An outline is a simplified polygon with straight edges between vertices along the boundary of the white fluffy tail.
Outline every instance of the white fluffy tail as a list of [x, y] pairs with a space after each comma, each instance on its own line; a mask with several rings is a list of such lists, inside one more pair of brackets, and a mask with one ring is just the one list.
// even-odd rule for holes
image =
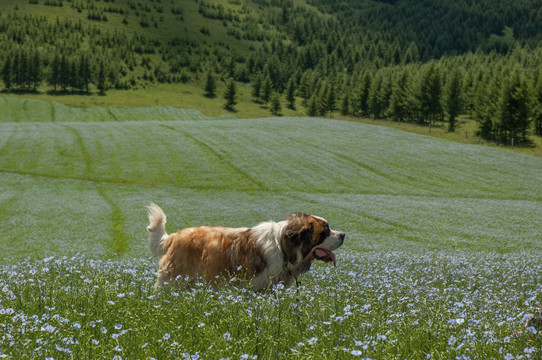
[[153, 203], [148, 206], [148, 217], [150, 223], [146, 230], [149, 232], [149, 246], [151, 253], [155, 256], [162, 256], [165, 252], [164, 244], [166, 239], [167, 239], [168, 235], [165, 229], [165, 225], [167, 219], [165, 214], [159, 206]]

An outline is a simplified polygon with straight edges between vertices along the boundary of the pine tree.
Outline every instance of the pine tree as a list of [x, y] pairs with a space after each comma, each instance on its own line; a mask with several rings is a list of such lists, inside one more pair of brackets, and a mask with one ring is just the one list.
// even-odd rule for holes
[[542, 136], [542, 76], [539, 76], [536, 85], [535, 83], [534, 96], [534, 108], [533, 112], [534, 124], [534, 131], [535, 135]]
[[28, 88], [28, 85], [30, 81], [30, 59], [29, 55], [27, 51], [21, 51], [20, 61], [19, 66], [18, 73], [19, 83], [19, 87], [25, 90], [29, 89]]
[[325, 117], [329, 109], [327, 101], [328, 102], [328, 98], [329, 89], [327, 85], [328, 84], [326, 84], [318, 86], [320, 90], [317, 97], [316, 98], [317, 110], [317, 115], [324, 117]]
[[55, 92], [57, 91], [57, 85], [59, 85], [60, 79], [60, 58], [57, 52], [54, 57], [51, 66], [51, 72], [49, 78], [49, 84], [52, 85]]
[[234, 57], [233, 56], [230, 58], [230, 62], [227, 65], [225, 70], [226, 70], [228, 76], [232, 78], [234, 78], [236, 73], [236, 65]]
[[21, 51], [17, 53], [16, 52], [13, 64], [14, 80], [14, 84], [20, 89], [24, 88], [25, 83], [27, 74], [27, 68], [26, 53], [23, 51]]
[[526, 78], [516, 70], [512, 74], [505, 85], [502, 90], [501, 105], [501, 111], [499, 127], [499, 141], [504, 144], [516, 145], [521, 143], [525, 144], [531, 142], [528, 138], [530, 127], [530, 123], [531, 93]]
[[345, 116], [350, 115], [350, 95], [349, 93], [345, 93], [343, 97], [341, 103], [340, 109], [341, 115]]
[[11, 56], [7, 56], [2, 69], [2, 79], [4, 83], [5, 88], [9, 91], [11, 89], [12, 83], [13, 74], [12, 73], [12, 65]]
[[448, 132], [454, 132], [456, 128], [457, 124], [457, 119], [462, 109], [462, 78], [460, 73], [457, 70], [452, 73], [450, 78], [446, 86], [445, 93], [445, 99], [444, 104], [445, 110], [448, 115]]
[[539, 110], [537, 113], [536, 117], [534, 119], [534, 131], [535, 135], [542, 136], [542, 112]]
[[365, 116], [369, 114], [369, 95], [373, 79], [369, 72], [365, 72], [361, 79], [358, 89], [357, 94], [353, 103], [353, 107], [355, 115], [361, 116]]
[[79, 74], [81, 83], [80, 84], [80, 89], [88, 93], [89, 91], [89, 85], [91, 82], [91, 69], [89, 60], [87, 55], [83, 54], [82, 54], [79, 60]]
[[376, 73], [378, 74], [372, 82], [371, 87], [369, 91], [367, 102], [368, 108], [369, 113], [372, 114], [373, 118], [380, 118], [384, 109], [382, 108], [381, 95], [381, 89], [383, 81], [380, 73]]
[[36, 91], [38, 87], [42, 80], [42, 69], [40, 56], [38, 51], [35, 51], [33, 55], [32, 60], [30, 66], [30, 82], [32, 86], [32, 91]]
[[295, 83], [292, 77], [289, 79], [286, 89], [286, 99], [288, 104], [288, 108], [295, 110]]
[[226, 110], [230, 111], [234, 111], [234, 107], [236, 104], [236, 90], [235, 83], [233, 79], [230, 79], [226, 87], [226, 92], [225, 90], [224, 98], [226, 101], [224, 106]]
[[68, 61], [65, 54], [63, 54], [60, 60], [59, 71], [59, 81], [62, 91], [66, 91], [70, 83], [70, 67], [68, 63]]
[[326, 108], [325, 110], [331, 114], [333, 112], [337, 109], [336, 104], [336, 96], [335, 87], [333, 83], [331, 83], [331, 84], [328, 88], [326, 94]]
[[307, 107], [307, 115], [310, 116], [317, 116], [319, 112], [317, 100], [315, 95], [313, 95], [308, 102]]
[[479, 79], [477, 84], [472, 91], [472, 110], [471, 117], [479, 123], [479, 128], [476, 134], [486, 140], [492, 141], [496, 140], [499, 118], [499, 114], [501, 110], [501, 106], [500, 99], [502, 95], [502, 83], [501, 76], [496, 76], [490, 81], [484, 81], [483, 79]]
[[307, 70], [302, 74], [299, 85], [298, 90], [298, 95], [303, 99], [302, 104], [303, 106], [307, 106], [307, 104], [312, 94], [312, 84], [311, 86], [312, 80], [312, 72], [311, 70]]
[[420, 59], [419, 50], [417, 46], [414, 42], [412, 42], [407, 49], [403, 57], [403, 63], [407, 64], [410, 63], [418, 62]]
[[439, 71], [434, 64], [430, 64], [422, 73], [418, 86], [417, 93], [417, 98], [419, 105], [420, 117], [419, 122], [423, 124], [426, 123], [432, 124], [434, 120], [441, 120], [443, 113], [441, 102], [441, 83]]
[[411, 102], [409, 99], [411, 92], [410, 81], [407, 70], [402, 70], [397, 77], [394, 82], [392, 86], [392, 93], [391, 95], [389, 112], [391, 117], [395, 120], [399, 122], [408, 119], [409, 115], [411, 111]]
[[216, 85], [214, 77], [210, 71], [207, 76], [207, 80], [205, 86], [205, 96], [209, 98], [213, 98], [216, 97]]
[[100, 61], [97, 78], [97, 86], [99, 93], [99, 95], [105, 95], [106, 87], [106, 81], [105, 66], [103, 62], [104, 61]]
[[75, 61], [72, 61], [69, 66], [70, 71], [69, 78], [69, 83], [72, 90], [75, 89], [79, 89], [83, 86], [81, 86], [82, 83], [80, 75], [81, 75], [78, 70]]
[[271, 113], [276, 116], [280, 116], [281, 114], [282, 107], [281, 104], [280, 94], [279, 94], [275, 92], [271, 97], [271, 101], [270, 108]]
[[261, 96], [261, 89], [263, 80], [261, 74], [257, 74], [254, 78], [252, 82], [252, 96], [254, 101], [259, 101], [259, 100]]
[[263, 81], [262, 84], [261, 88], [260, 93], [261, 100], [265, 103], [265, 107], [267, 107], [267, 105], [271, 97], [273, 91], [273, 87], [272, 82], [270, 76], [266, 76]]

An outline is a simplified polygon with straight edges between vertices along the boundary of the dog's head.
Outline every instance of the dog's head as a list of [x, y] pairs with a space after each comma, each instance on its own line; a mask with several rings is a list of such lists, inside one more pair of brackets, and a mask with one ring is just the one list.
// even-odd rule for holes
[[335, 265], [335, 256], [332, 251], [336, 249], [344, 243], [345, 233], [330, 229], [328, 222], [323, 218], [311, 215], [299, 213], [293, 213], [287, 219], [287, 224], [283, 232], [281, 239], [281, 247], [287, 261], [293, 265], [297, 265], [308, 259], [315, 259], [327, 262], [333, 261]]

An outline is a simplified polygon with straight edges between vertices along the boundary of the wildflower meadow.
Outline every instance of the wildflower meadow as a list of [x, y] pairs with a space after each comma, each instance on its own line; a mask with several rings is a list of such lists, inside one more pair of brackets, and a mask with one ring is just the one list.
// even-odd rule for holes
[[524, 253], [509, 255], [431, 253], [424, 255], [414, 255], [404, 252], [380, 253], [341, 254], [341, 264], [336, 268], [319, 264], [301, 280], [301, 286], [285, 289], [280, 285], [265, 293], [256, 293], [234, 285], [216, 291], [200, 282], [194, 282], [189, 290], [174, 286], [153, 292], [155, 263], [144, 259], [114, 260], [95, 260], [83, 255], [28, 260], [0, 267], [0, 358], [94, 359], [99, 358], [121, 359], [166, 358], [193, 359], [351, 358], [452, 359], [536, 359], [542, 356], [542, 340], [534, 327], [516, 335], [542, 295], [539, 278], [542, 267], [538, 257]]
[[[0, 120], [0, 359], [494, 359], [542, 359], [542, 334], [535, 327], [524, 327], [525, 322], [542, 303], [542, 186], [542, 159], [494, 147], [460, 144], [373, 125], [327, 119], [303, 118], [242, 119], [205, 117], [197, 112], [171, 109], [115, 109], [115, 121], [99, 109], [74, 109], [35, 100], [30, 106], [3, 96], [0, 106], [8, 116]], [[197, 279], [181, 279], [154, 292], [157, 261], [148, 252], [146, 207], [151, 201], [160, 205], [168, 216], [167, 231], [198, 225], [251, 226], [266, 220], [281, 220], [290, 212], [301, 211], [325, 217], [333, 228], [347, 233], [344, 245], [336, 251], [337, 266], [316, 261], [298, 284], [286, 289], [280, 285], [261, 293], [253, 293], [237, 281], [215, 290]], [[63, 117], [50, 118], [52, 109], [62, 110]]]

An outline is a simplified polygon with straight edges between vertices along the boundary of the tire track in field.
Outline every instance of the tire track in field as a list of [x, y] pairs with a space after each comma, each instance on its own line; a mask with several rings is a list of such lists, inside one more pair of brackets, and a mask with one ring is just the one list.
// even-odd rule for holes
[[[360, 209], [356, 209], [355, 214], [372, 221], [376, 223], [381, 223], [396, 229], [403, 231], [407, 231], [411, 232], [416, 230], [416, 228], [397, 222], [381, 218], [374, 215], [371, 215], [366, 212], [361, 211]], [[321, 203], [317, 201], [310, 198], [310, 194], [302, 193], [291, 193], [288, 195], [301, 201], [308, 202], [317, 205], [321, 205]], [[346, 214], [352, 215], [353, 213], [352, 208], [351, 208], [337, 204], [328, 204], [328, 206], [333, 207]]]
[[108, 106], [105, 108], [107, 109], [107, 113], [111, 116], [114, 121], [119, 121], [118, 117], [112, 112], [110, 107]]
[[218, 151], [208, 144], [198, 139], [198, 138], [187, 132], [177, 128], [163, 124], [159, 124], [157, 125], [166, 128], [170, 130], [176, 131], [181, 133], [195, 142], [202, 147], [206, 149], [217, 158], [222, 162], [226, 164], [236, 172], [244, 177], [249, 182], [256, 186], [258, 190], [265, 191], [269, 191], [269, 190], [264, 183], [258, 180], [243, 170], [226, 159], [223, 154]]
[[[128, 236], [124, 230], [124, 220], [121, 209], [117, 205], [108, 195], [104, 185], [96, 182], [96, 191], [104, 200], [109, 206], [111, 210], [111, 225], [112, 241], [110, 244], [113, 252], [118, 255], [124, 254], [128, 250], [127, 243]], [[82, 154], [85, 164], [84, 175], [86, 180], [93, 181], [90, 176], [92, 172], [92, 160], [90, 155], [84, 144], [84, 142], [79, 132], [76, 128], [67, 125], [63, 125], [67, 129], [71, 131], [76, 138]]]
[[[313, 143], [305, 142], [297, 139], [295, 140], [304, 144], [304, 145], [311, 146], [323, 152], [330, 154], [348, 162], [355, 164], [357, 166], [386, 180], [393, 184], [399, 184], [413, 191], [417, 191], [421, 190], [425, 192], [430, 191], [421, 186], [417, 186], [392, 176], [373, 167], [340, 152], [334, 151], [318, 146]], [[426, 194], [418, 194], [421, 196]]]

